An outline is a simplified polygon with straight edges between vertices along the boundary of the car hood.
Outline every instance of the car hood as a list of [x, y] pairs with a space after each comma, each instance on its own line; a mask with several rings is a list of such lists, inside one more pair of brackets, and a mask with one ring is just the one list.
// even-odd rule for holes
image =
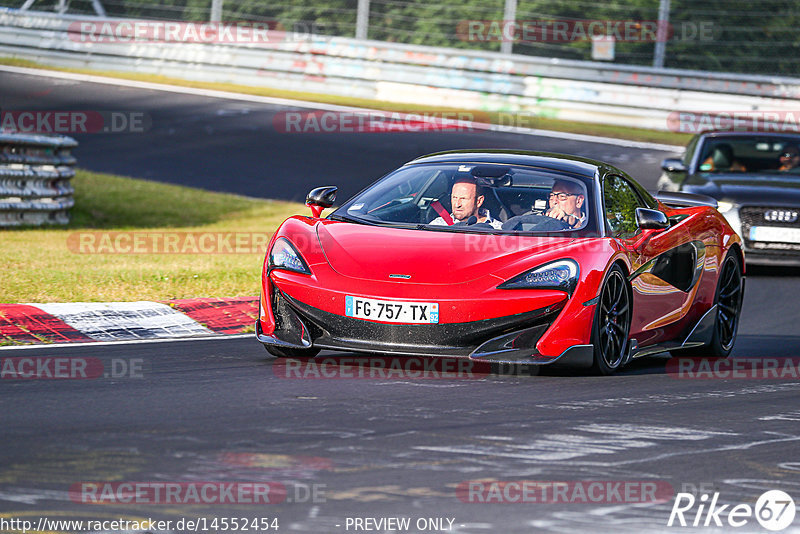
[[338, 222], [317, 225], [317, 233], [320, 245], [330, 266], [338, 273], [349, 277], [372, 280], [430, 284], [450, 284], [465, 283], [490, 274], [535, 254], [566, 246], [576, 239], [567, 237], [541, 237], [468, 233], [443, 231], [398, 229]]
[[712, 175], [704, 174], [697, 177], [701, 179], [690, 180], [684, 185], [683, 191], [707, 195], [719, 200], [728, 200], [741, 204], [800, 205], [800, 176], [790, 179], [772, 174], [750, 174], [733, 173]]

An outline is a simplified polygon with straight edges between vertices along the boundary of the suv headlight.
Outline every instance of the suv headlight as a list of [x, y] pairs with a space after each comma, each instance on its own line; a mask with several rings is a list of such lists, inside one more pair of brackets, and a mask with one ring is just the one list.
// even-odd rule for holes
[[499, 289], [554, 289], [564, 291], [571, 295], [577, 284], [579, 273], [579, 266], [574, 260], [564, 259], [551, 262], [527, 271], [509, 280], [498, 286]]
[[299, 253], [289, 241], [288, 239], [281, 237], [276, 240], [269, 254], [269, 260], [268, 264], [270, 269], [283, 269], [305, 274], [311, 274], [311, 271]]

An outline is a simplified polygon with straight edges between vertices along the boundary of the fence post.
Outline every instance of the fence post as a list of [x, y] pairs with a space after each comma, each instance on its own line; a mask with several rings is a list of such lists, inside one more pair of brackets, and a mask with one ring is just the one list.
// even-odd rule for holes
[[658, 24], [653, 64], [653, 68], [664, 68], [666, 42], [669, 35], [668, 29], [670, 8], [670, 0], [660, 0], [658, 19]]
[[370, 4], [369, 0], [358, 0], [356, 30], [355, 39], [367, 39], [368, 35], [369, 16]]
[[[504, 14], [503, 19], [503, 28], [507, 28], [506, 24], [515, 24], [516, 22], [517, 0], [505, 0]], [[506, 54], [511, 54], [513, 49], [513, 39], [506, 39], [506, 33], [504, 30], [500, 52]]]
[[223, 0], [212, 0], [210, 15], [210, 22], [221, 22], [222, 18]]

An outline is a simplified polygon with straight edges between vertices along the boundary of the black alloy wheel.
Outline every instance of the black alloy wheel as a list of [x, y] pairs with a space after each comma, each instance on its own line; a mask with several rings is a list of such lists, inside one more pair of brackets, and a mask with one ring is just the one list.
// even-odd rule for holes
[[609, 272], [604, 283], [598, 300], [593, 335], [595, 349], [594, 366], [595, 371], [605, 375], [611, 374], [621, 366], [628, 349], [632, 311], [630, 290], [624, 273], [618, 265], [614, 265]]

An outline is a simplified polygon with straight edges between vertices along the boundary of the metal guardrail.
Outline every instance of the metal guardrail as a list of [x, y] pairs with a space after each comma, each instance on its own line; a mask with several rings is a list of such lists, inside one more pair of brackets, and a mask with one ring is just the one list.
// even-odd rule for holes
[[554, 118], [668, 130], [670, 114], [676, 111], [724, 112], [729, 111], [796, 111], [800, 102], [800, 79], [658, 69], [398, 44], [334, 37], [285, 35], [280, 41], [264, 43], [165, 43], [157, 41], [113, 42], [92, 39], [80, 34], [80, 22], [100, 21], [91, 17], [8, 10], [0, 11], [0, 53], [62, 66], [152, 73], [194, 80], [220, 82], [350, 96], [394, 102], [476, 110], [522, 112]]
[[76, 162], [70, 151], [78, 145], [74, 139], [64, 136], [52, 136], [0, 133], [0, 227], [28, 225], [65, 224], [69, 222], [69, 210], [74, 204], [73, 194], [74, 190], [69, 180], [75, 175], [74, 166]]

